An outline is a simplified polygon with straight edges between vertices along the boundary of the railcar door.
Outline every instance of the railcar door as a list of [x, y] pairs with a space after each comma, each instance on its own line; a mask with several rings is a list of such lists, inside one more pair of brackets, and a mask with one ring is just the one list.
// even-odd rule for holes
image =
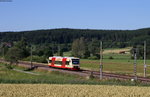
[[51, 66], [54, 66], [55, 60], [57, 58], [52, 58]]
[[66, 59], [68, 58], [63, 58], [62, 61], [62, 67], [64, 68], [66, 64]]

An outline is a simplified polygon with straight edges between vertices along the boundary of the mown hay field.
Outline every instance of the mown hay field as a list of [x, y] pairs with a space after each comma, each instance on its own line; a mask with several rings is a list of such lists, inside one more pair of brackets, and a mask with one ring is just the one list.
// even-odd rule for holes
[[103, 54], [110, 54], [111, 53], [118, 54], [122, 51], [124, 51], [129, 54], [131, 49], [133, 48], [130, 47], [126, 47], [128, 48], [122, 48], [110, 49], [104, 49]]
[[146, 87], [130, 86], [117, 86], [99, 85], [67, 85], [49, 84], [0, 84], [0, 97], [150, 97], [150, 87]]

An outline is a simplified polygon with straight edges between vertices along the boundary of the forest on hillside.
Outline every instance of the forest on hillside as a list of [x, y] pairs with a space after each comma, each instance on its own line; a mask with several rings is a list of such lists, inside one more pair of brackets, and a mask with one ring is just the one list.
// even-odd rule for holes
[[79, 39], [79, 38], [83, 37], [89, 41], [90, 41], [94, 38], [96, 38], [98, 40], [104, 41], [108, 43], [105, 44], [113, 43], [112, 42], [124, 43], [127, 45], [139, 43], [142, 43], [139, 41], [145, 41], [145, 40], [149, 41], [150, 37], [150, 28], [141, 29], [135, 30], [99, 30], [81, 29], [67, 29], [63, 28], [65, 29], [59, 29], [41, 30], [28, 31], [14, 32], [0, 32], [0, 42], [9, 42], [20, 41], [23, 36], [27, 41], [28, 43], [37, 44], [52, 43], [63, 44], [68, 43], [72, 43], [75, 39]]
[[[80, 29], [75, 29], [61, 28], [63, 29], [59, 29], [39, 30], [30, 31], [12, 32], [0, 32], [0, 41], [1, 45], [0, 48], [4, 48], [0, 50], [2, 56], [2, 52], [4, 53], [3, 54], [11, 53], [10, 49], [10, 47], [12, 51], [16, 51], [14, 50], [22, 48], [22, 50], [18, 50], [18, 51], [23, 52], [25, 57], [29, 56], [30, 47], [32, 46], [33, 50], [33, 54], [39, 56], [46, 56], [46, 57], [54, 55], [56, 53], [61, 56], [63, 55], [63, 52], [72, 51], [72, 55], [75, 56], [82, 58], [94, 57], [99, 58], [98, 52], [99, 54], [100, 41], [103, 41], [103, 48], [116, 48], [133, 47], [137, 46], [138, 47], [142, 50], [142, 48], [144, 41], [147, 41], [147, 49], [148, 47], [149, 49], [150, 39], [150, 28], [139, 29], [135, 30], [100, 30]], [[147, 53], [150, 53], [148, 49]], [[2, 51], [4, 50], [5, 48], [5, 52]], [[15, 46], [15, 48], [11, 48]]]

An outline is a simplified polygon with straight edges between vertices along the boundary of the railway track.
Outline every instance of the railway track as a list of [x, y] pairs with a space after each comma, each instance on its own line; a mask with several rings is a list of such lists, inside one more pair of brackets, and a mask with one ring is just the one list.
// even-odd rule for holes
[[[131, 80], [131, 79], [135, 80], [135, 76], [128, 75], [124, 75], [112, 73], [109, 73], [103, 72], [103, 76], [106, 78], [114, 78], [118, 79]], [[143, 77], [139, 76], [136, 76], [136, 80], [138, 80], [142, 82], [150, 82], [150, 78]], [[101, 74], [97, 71], [92, 71], [88, 70], [90, 71], [86, 70], [82, 72], [93, 72], [93, 75], [97, 77], [101, 76], [99, 75]]]
[[[33, 67], [34, 65], [33, 69], [35, 68], [51, 71], [61, 71], [59, 72], [74, 74], [82, 76], [89, 76], [91, 75], [95, 77], [99, 78], [100, 73], [97, 71], [83, 70], [78, 71], [74, 71], [62, 69], [55, 68], [51, 68], [47, 65], [45, 65], [42, 63], [33, 63]], [[134, 77], [136, 76], [126, 75], [124, 75], [112, 73], [109, 73], [103, 72], [103, 76], [104, 78], [108, 78], [112, 79], [110, 78], [125, 80], [130, 80], [136, 78]], [[150, 82], [150, 78], [142, 77], [140, 76], [135, 77], [138, 79], [135, 79], [142, 82]], [[31, 66], [30, 62], [20, 61], [19, 64], [20, 66], [31, 67]], [[8, 63], [8, 62], [2, 59], [0, 59], [0, 62], [7, 63]]]

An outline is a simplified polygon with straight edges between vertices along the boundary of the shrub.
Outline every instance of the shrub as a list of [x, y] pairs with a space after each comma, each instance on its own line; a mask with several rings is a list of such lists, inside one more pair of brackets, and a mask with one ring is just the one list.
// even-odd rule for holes
[[114, 59], [111, 55], [109, 58], [110, 59]]
[[14, 67], [14, 65], [6, 64], [5, 63], [5, 67], [8, 69], [13, 69]]
[[[39, 56], [32, 56], [32, 59], [33, 63], [34, 62], [47, 63], [46, 58], [47, 57]], [[28, 57], [22, 60], [26, 61], [30, 61], [30, 59], [31, 57]]]
[[92, 57], [88, 57], [88, 59], [95, 60], [99, 58], [96, 56], [90, 56]]

